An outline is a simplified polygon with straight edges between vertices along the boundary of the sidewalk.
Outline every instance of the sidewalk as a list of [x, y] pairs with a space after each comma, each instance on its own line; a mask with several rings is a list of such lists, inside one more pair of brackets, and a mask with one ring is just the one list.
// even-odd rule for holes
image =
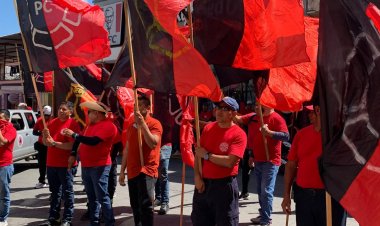
[[[31, 163], [25, 163], [24, 169], [18, 172], [12, 177], [11, 190], [11, 210], [8, 222], [10, 226], [19, 226], [23, 225], [30, 226], [36, 226], [47, 220], [49, 208], [49, 197], [50, 193], [48, 188], [38, 189], [33, 189], [39, 175], [35, 161]], [[170, 191], [170, 210], [167, 215], [162, 215], [154, 214], [155, 225], [161, 226], [180, 226], [181, 185], [182, 171], [182, 163], [180, 159], [171, 159], [169, 167]], [[118, 185], [114, 199], [113, 207], [117, 226], [133, 226], [133, 219], [129, 201], [128, 188], [122, 187]], [[257, 200], [257, 194], [255, 194], [255, 182], [252, 174], [249, 188], [250, 194], [250, 199], [240, 202], [240, 225], [250, 225], [250, 218], [257, 217], [259, 206]], [[88, 225], [89, 221], [81, 221], [80, 218], [86, 211], [86, 197], [80, 177], [75, 177], [74, 185], [75, 193], [75, 210], [74, 214], [73, 225], [77, 226]], [[193, 182], [193, 168], [186, 167], [183, 225], [188, 226], [192, 225], [190, 217], [192, 206], [192, 199], [194, 187]], [[273, 219], [273, 226], [285, 225], [285, 216], [282, 212], [280, 204], [282, 200], [281, 196], [283, 189], [283, 177], [279, 175], [277, 181], [275, 192]], [[349, 218], [346, 226], [356, 226], [358, 225], [354, 219]], [[289, 221], [289, 226], [295, 226], [295, 216], [291, 215]], [[15, 169], [20, 168], [19, 163], [15, 163]], [[158, 211], [159, 207], [154, 209]], [[79, 170], [78, 175], [81, 175]]]

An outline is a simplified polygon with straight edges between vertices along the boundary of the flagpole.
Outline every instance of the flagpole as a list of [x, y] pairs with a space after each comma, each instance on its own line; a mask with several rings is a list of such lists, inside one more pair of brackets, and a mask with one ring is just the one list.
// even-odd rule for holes
[[20, 80], [24, 82], [22, 83], [24, 95], [23, 96], [23, 102], [26, 103], [26, 99], [24, 89], [25, 91], [24, 86], [25, 86], [24, 83], [25, 81], [23, 79], [22, 72], [20, 64], [20, 59], [18, 50], [18, 46], [17, 43], [15, 43], [16, 53], [17, 58], [18, 62], [17, 66], [18, 66], [20, 76]]
[[[22, 29], [20, 27], [20, 31], [24, 48], [26, 57], [28, 64], [28, 66], [30, 71], [30, 75], [32, 79], [33, 86], [35, 93], [37, 101], [37, 103], [40, 113], [44, 128], [45, 128], [46, 130], [47, 126], [44, 116], [43, 118], [43, 109], [42, 107], [40, 98], [36, 83], [34, 75], [29, 56], [29, 52], [27, 47], [26, 42], [22, 33]], [[18, 11], [18, 7], [17, 2], [18, 1], [14, 0], [14, 3], [17, 17], [19, 18]]]
[[53, 115], [56, 114], [56, 116], [58, 116], [57, 112], [55, 112], [56, 108], [54, 107], [56, 107], [55, 96], [55, 73], [53, 70], [52, 77], [52, 106], [51, 106], [53, 110]]
[[[267, 139], [263, 133], [262, 134], [262, 135], [264, 143], [265, 152], [267, 161], [269, 161], [269, 152]], [[264, 125], [264, 123], [262, 111], [262, 106], [259, 101], [258, 104], [259, 111], [258, 111], [261, 127], [265, 126]]]
[[[129, 11], [128, 0], [124, 0], [125, 6], [125, 11], [124, 11], [126, 23], [127, 39], [130, 58], [130, 62], [132, 77], [133, 83], [134, 89], [133, 87], [134, 92], [135, 106], [134, 105], [135, 111], [139, 111], [138, 98], [137, 90], [135, 86], [136, 86], [136, 76], [133, 51], [132, 44], [132, 43], [130, 20], [128, 12]], [[140, 127], [137, 128], [138, 134], [139, 153], [140, 155], [140, 163], [142, 167], [144, 166], [144, 162], [142, 148], [142, 132]], [[125, 42], [124, 45], [126, 45]]]
[[326, 226], [332, 226], [332, 211], [331, 198], [330, 194], [327, 191], [325, 192], [326, 196]]

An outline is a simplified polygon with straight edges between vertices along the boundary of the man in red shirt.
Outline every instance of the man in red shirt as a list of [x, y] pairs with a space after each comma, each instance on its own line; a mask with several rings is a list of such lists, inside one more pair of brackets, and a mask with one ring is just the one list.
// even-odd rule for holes
[[199, 172], [198, 161], [195, 161], [194, 172], [195, 188], [193, 199], [193, 207], [191, 217], [194, 226], [212, 226], [216, 225], [231, 226], [237, 226], [239, 223], [239, 208], [238, 201], [239, 191], [236, 177], [238, 173], [238, 167], [239, 161], [243, 156], [247, 141], [246, 133], [237, 125], [233, 122], [233, 118], [236, 116], [239, 106], [235, 99], [228, 97], [224, 97], [221, 102], [217, 103], [216, 112], [216, 122], [209, 123], [204, 128], [201, 137], [201, 147], [196, 147], [196, 156], [203, 159], [202, 168], [202, 172]]
[[[35, 187], [36, 189], [43, 188], [47, 187], [48, 186], [45, 180], [46, 174], [46, 168], [47, 152], [47, 148], [48, 147], [43, 144], [42, 136], [42, 132], [44, 128], [43, 124], [42, 117], [40, 117], [34, 126], [33, 131], [33, 135], [38, 136], [39, 136], [38, 140], [34, 145], [34, 149], [38, 151], [38, 160], [39, 174], [38, 182]], [[46, 123], [48, 124], [51, 118], [51, 116], [52, 110], [50, 106], [47, 105], [43, 107], [43, 116], [45, 120]]]
[[[74, 201], [73, 178], [73, 169], [68, 169], [68, 161], [74, 141], [72, 138], [65, 137], [63, 133], [64, 129], [68, 128], [79, 133], [80, 128], [78, 123], [70, 117], [73, 111], [73, 103], [64, 101], [60, 105], [57, 118], [52, 119], [48, 125], [48, 128], [43, 130], [43, 140], [47, 147], [48, 145], [47, 160], [47, 176], [49, 184], [49, 189], [51, 193], [51, 197], [49, 215], [48, 221], [42, 224], [48, 226], [53, 225], [70, 226], [72, 221], [74, 210]], [[62, 197], [64, 197], [64, 211], [61, 223], [60, 210]]]
[[10, 189], [9, 185], [14, 171], [13, 164], [13, 155], [12, 153], [14, 144], [17, 134], [16, 130], [13, 126], [9, 121], [10, 116], [10, 112], [7, 110], [0, 110], [0, 225], [7, 225], [7, 218], [9, 214], [10, 204]]
[[[138, 97], [139, 111], [135, 111], [134, 116], [134, 123], [131, 123], [128, 128], [126, 137], [127, 143], [124, 151], [119, 181], [120, 185], [125, 186], [125, 169], [127, 168], [128, 183], [130, 200], [134, 218], [135, 225], [139, 225], [148, 226], [153, 225], [153, 205], [155, 184], [158, 177], [158, 169], [160, 157], [161, 138], [163, 130], [160, 122], [152, 117], [151, 117], [149, 112], [150, 106], [150, 100], [145, 96]], [[142, 143], [144, 166], [141, 166], [140, 159], [137, 128], [141, 128], [142, 138]]]
[[85, 130], [84, 134], [80, 135], [69, 129], [65, 129], [63, 132], [66, 136], [74, 138], [75, 140], [69, 162], [69, 168], [75, 161], [77, 152], [78, 153], [81, 161], [82, 171], [82, 177], [88, 200], [89, 210], [91, 225], [100, 225], [100, 208], [102, 208], [104, 220], [106, 226], [113, 226], [115, 221], [110, 196], [108, 190], [108, 185], [111, 166], [111, 149], [117, 134], [117, 129], [111, 120], [106, 119], [106, 115], [109, 110], [107, 106], [99, 102], [83, 102], [80, 106], [88, 109], [89, 124]]
[[[291, 212], [291, 197], [290, 199], [291, 188], [295, 177], [297, 182], [293, 185], [295, 204], [296, 202], [296, 220], [297, 226], [321, 226], [326, 225], [326, 215], [325, 192], [324, 185], [319, 173], [318, 160], [322, 154], [322, 142], [320, 120], [320, 111], [319, 106], [307, 106], [309, 113], [309, 118], [312, 124], [300, 130], [296, 135], [293, 140], [285, 170], [285, 175], [284, 192], [282, 204], [283, 211], [289, 215]], [[346, 219], [347, 215], [339, 203], [332, 199], [332, 205], [333, 209], [332, 216], [332, 225], [342, 226], [346, 225]]]
[[[257, 193], [258, 191], [260, 209], [259, 210], [260, 214], [257, 218], [252, 218], [251, 222], [256, 225], [271, 225], [271, 217], [273, 202], [273, 196], [278, 169], [281, 164], [281, 145], [282, 141], [289, 141], [289, 135], [285, 120], [271, 108], [262, 105], [263, 121], [265, 125], [261, 126], [259, 118], [259, 110], [258, 103], [256, 103], [255, 112], [256, 110], [256, 115], [251, 118], [252, 114], [245, 115], [236, 117], [237, 121], [247, 124], [250, 120], [252, 122], [248, 124], [248, 146], [253, 148], [253, 157], [250, 158], [250, 162], [254, 162], [255, 167], [254, 172], [257, 183]], [[267, 143], [269, 159], [267, 159], [265, 146], [263, 136], [265, 136]]]

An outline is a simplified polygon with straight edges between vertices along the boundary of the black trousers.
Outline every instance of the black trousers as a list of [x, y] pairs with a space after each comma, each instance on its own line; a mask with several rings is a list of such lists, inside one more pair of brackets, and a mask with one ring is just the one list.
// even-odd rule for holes
[[130, 202], [133, 213], [134, 218], [135, 226], [152, 226], [154, 222], [153, 219], [154, 214], [153, 211], [154, 192], [155, 184], [157, 179], [144, 174], [145, 173], [140, 173], [138, 176], [128, 180]]
[[[297, 226], [326, 226], [326, 205], [325, 200], [326, 193], [324, 189], [318, 189], [302, 188], [295, 184], [294, 184], [293, 188], [294, 192], [294, 197], [296, 213], [296, 220]], [[332, 226], [346, 226], [347, 213], [339, 203], [332, 198]]]
[[248, 188], [250, 176], [250, 173], [253, 168], [249, 165], [249, 159], [252, 154], [252, 150], [248, 149], [246, 149], [244, 153], [243, 159], [241, 160], [239, 164], [242, 170], [242, 193], [248, 193]]
[[46, 166], [47, 158], [47, 146], [44, 145], [38, 142], [37, 141], [34, 145], [35, 150], [39, 151], [38, 152], [37, 156], [39, 171], [39, 176], [38, 180], [40, 184], [41, 183], [45, 184], [46, 182], [46, 174], [47, 170]]
[[191, 215], [192, 222], [194, 226], [238, 226], [239, 222], [239, 205], [238, 200], [239, 192], [238, 185], [236, 177], [227, 177], [229, 178], [215, 179], [204, 179], [205, 185], [205, 191], [202, 193], [198, 193], [197, 189], [195, 189], [193, 199], [193, 207]]

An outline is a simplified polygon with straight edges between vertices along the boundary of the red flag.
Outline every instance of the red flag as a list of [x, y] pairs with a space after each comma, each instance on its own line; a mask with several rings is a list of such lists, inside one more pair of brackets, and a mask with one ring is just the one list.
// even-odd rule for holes
[[17, 5], [20, 27], [26, 43], [30, 60], [34, 72], [41, 72], [52, 71], [56, 69], [84, 65], [92, 63], [99, 59], [106, 57], [110, 55], [110, 44], [108, 38], [108, 33], [104, 27], [105, 18], [103, 12], [99, 6], [93, 6], [84, 1], [72, 0], [44, 0], [40, 1], [22, 0], [17, 0]]
[[194, 139], [193, 126], [191, 122], [194, 120], [194, 107], [192, 103], [190, 103], [190, 98], [189, 98], [185, 96], [181, 96], [177, 95], [178, 99], [180, 103], [182, 110], [182, 118], [180, 130], [180, 148], [182, 159], [183, 162], [187, 165], [194, 167], [194, 155], [192, 150], [192, 146], [194, 142]]
[[269, 81], [267, 86], [263, 91], [260, 97], [260, 103], [269, 107], [272, 107], [278, 110], [287, 111], [298, 111], [301, 109], [303, 102], [310, 100], [313, 93], [316, 76], [316, 70], [318, 43], [318, 35], [319, 19], [315, 18], [305, 17], [305, 35], [307, 46], [307, 52], [311, 62], [306, 62], [281, 68], [276, 68], [270, 69]]
[[301, 1], [297, 0], [237, 0], [233, 1], [229, 0], [198, 0], [194, 2], [194, 34], [196, 47], [207, 60], [211, 64], [229, 66], [249, 70], [263, 70], [278, 67], [282, 67], [303, 62], [309, 61], [306, 51], [306, 46], [304, 34], [303, 11]]
[[101, 81], [102, 79], [102, 69], [98, 67], [98, 66], [93, 63], [92, 64], [88, 64], [84, 66], [87, 70], [97, 81]]
[[[156, 1], [152, 0], [136, 1], [129, 0], [133, 33], [134, 38], [133, 43], [136, 68], [137, 82], [137, 87], [141, 87], [148, 88], [163, 93], [168, 93], [203, 97], [211, 99], [215, 101], [219, 101], [222, 95], [216, 79], [213, 74], [208, 64], [202, 56], [190, 45], [177, 26], [177, 16], [179, 12], [191, 2], [191, 0], [168, 0]], [[127, 60], [127, 57], [121, 57], [120, 61]], [[115, 69], [113, 72], [119, 71]]]

